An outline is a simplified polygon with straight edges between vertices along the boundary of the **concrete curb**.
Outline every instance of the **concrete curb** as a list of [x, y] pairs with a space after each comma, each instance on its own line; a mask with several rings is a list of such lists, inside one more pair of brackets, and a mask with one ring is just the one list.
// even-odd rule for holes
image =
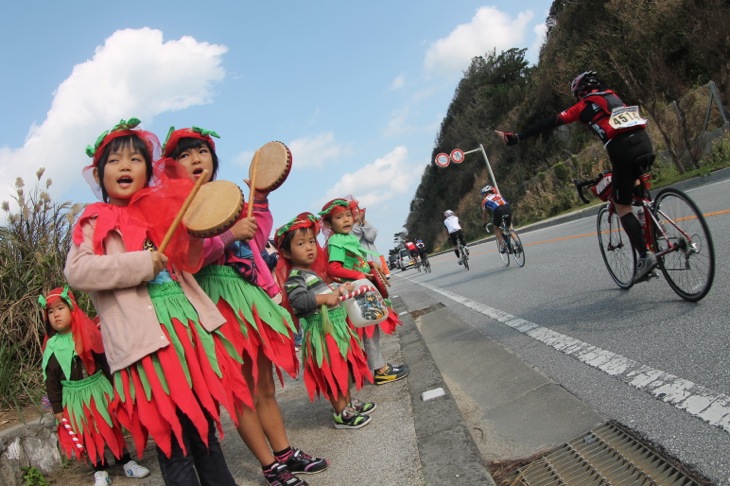
[[[403, 323], [398, 332], [404, 361], [412, 368], [407, 379], [413, 412], [415, 429], [424, 480], [426, 485], [440, 485], [462, 483], [488, 485], [495, 484], [488, 470], [487, 465], [473, 439], [458, 407], [414, 321], [408, 313], [403, 313], [400, 317]], [[446, 395], [427, 401], [422, 400], [422, 393], [441, 387]], [[402, 311], [406, 309], [402, 299], [394, 297], [395, 310]]]

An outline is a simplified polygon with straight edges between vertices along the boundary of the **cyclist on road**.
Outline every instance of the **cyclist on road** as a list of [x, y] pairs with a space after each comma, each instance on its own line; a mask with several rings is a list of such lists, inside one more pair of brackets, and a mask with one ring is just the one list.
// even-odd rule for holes
[[505, 247], [501, 227], [501, 222], [504, 215], [508, 216], [507, 224], [509, 229], [512, 229], [511, 214], [511, 208], [509, 204], [493, 186], [487, 184], [481, 190], [482, 202], [481, 207], [482, 215], [482, 219], [485, 224], [485, 228], [488, 232], [489, 220], [489, 212], [492, 212], [492, 224], [495, 229], [495, 234], [499, 244], [499, 250], [501, 254], [507, 251]]
[[410, 255], [414, 263], [418, 261], [418, 257], [419, 253], [417, 248], [415, 244], [411, 241], [406, 241], [404, 244]]
[[641, 224], [631, 210], [632, 197], [635, 191], [640, 191], [637, 181], [638, 177], [649, 169], [655, 157], [650, 137], [645, 129], [647, 121], [640, 116], [638, 106], [627, 106], [613, 90], [606, 89], [594, 71], [585, 71], [571, 81], [570, 90], [577, 99], [577, 103], [558, 114], [542, 120], [517, 133], [494, 130], [507, 145], [514, 145], [523, 140], [562, 125], [580, 122], [590, 127], [603, 142], [612, 165], [613, 172], [612, 187], [613, 199], [623, 226], [639, 256], [634, 281], [643, 280], [657, 264], [656, 256], [647, 249]]
[[445, 219], [443, 223], [449, 234], [449, 240], [454, 246], [455, 252], [457, 256], [459, 266], [463, 263], [462, 255], [460, 255], [458, 247], [458, 242], [461, 242], [467, 255], [470, 254], [466, 245], [463, 232], [459, 222], [459, 218], [450, 210], [445, 210], [444, 215]]
[[417, 239], [415, 245], [416, 248], [420, 257], [422, 263], [426, 263], [428, 259], [427, 257], [427, 253], [425, 245], [421, 239]]

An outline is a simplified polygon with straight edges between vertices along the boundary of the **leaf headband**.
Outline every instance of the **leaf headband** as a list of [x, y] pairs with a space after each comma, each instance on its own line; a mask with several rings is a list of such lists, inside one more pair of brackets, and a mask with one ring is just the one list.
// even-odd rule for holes
[[350, 208], [350, 202], [344, 199], [334, 199], [325, 206], [322, 211], [318, 213], [320, 217], [324, 218], [328, 216], [338, 207]]
[[176, 148], [181, 138], [193, 138], [209, 142], [213, 150], [215, 150], [215, 144], [211, 137], [220, 138], [219, 134], [214, 131], [194, 126], [190, 128], [176, 130], [174, 126], [171, 126], [164, 142], [162, 151], [164, 156], [168, 157]]
[[[69, 288], [66, 284], [60, 293], [51, 293], [47, 296], [41, 295], [38, 296], [38, 302], [43, 309], [46, 309], [50, 301], [54, 300], [55, 297], [59, 297], [65, 301], [73, 311], [74, 305], [71, 297], [69, 294]], [[59, 290], [58, 288], [53, 290]]]
[[277, 248], [280, 248], [280, 246], [286, 233], [299, 229], [312, 227], [315, 235], [319, 232], [320, 219], [312, 213], [306, 213], [302, 213], [297, 216], [281, 227], [276, 231], [275, 236], [274, 243]]
[[85, 151], [88, 156], [96, 160], [96, 154], [103, 145], [105, 138], [111, 133], [121, 131], [128, 131], [133, 129], [140, 125], [141, 121], [136, 118], [131, 118], [128, 120], [122, 120], [110, 130], [104, 131], [97, 139], [94, 145], [88, 145]]

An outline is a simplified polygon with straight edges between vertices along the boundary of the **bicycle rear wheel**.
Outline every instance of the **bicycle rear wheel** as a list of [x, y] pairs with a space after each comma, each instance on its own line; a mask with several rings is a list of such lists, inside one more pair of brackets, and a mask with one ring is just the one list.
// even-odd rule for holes
[[607, 205], [599, 211], [597, 219], [597, 233], [600, 250], [605, 264], [609, 273], [619, 288], [628, 289], [632, 286], [636, 263], [636, 254], [616, 212], [610, 215]]
[[427, 258], [426, 260], [425, 258], [423, 265], [424, 265], [424, 269], [426, 273], [430, 273], [431, 271], [430, 263]]
[[[502, 260], [505, 266], [509, 266], [509, 253], [510, 252], [506, 251], [504, 253], [500, 252], [500, 248], [499, 241], [498, 239], [495, 239], [496, 245], [497, 245], [498, 253]], [[506, 247], [506, 242], [505, 245]]]
[[714, 280], [715, 264], [714, 247], [709, 229], [701, 212], [694, 202], [684, 193], [674, 188], [666, 188], [659, 192], [654, 201], [654, 214], [664, 232], [655, 227], [654, 242], [657, 253], [669, 251], [658, 259], [658, 265], [673, 290], [683, 299], [693, 302], [698, 301], [708, 294]]
[[523, 267], [525, 264], [525, 255], [524, 250], [522, 246], [521, 241], [516, 231], [512, 230], [510, 232], [511, 242], [511, 246], [512, 254], [515, 260], [519, 267]]
[[462, 256], [462, 263], [464, 267], [468, 272], [469, 269], [469, 265], [468, 261], [469, 257], [464, 245], [463, 247], [463, 245], [459, 247], [460, 249], [460, 253]]

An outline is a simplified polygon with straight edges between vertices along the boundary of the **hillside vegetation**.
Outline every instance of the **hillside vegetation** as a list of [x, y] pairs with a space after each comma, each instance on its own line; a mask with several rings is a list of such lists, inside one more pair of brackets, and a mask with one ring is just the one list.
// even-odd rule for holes
[[[537, 66], [529, 66], [522, 48], [475, 57], [459, 83], [435, 141], [432, 156], [458, 148], [467, 151], [484, 146], [501, 192], [510, 202], [518, 225], [559, 214], [580, 204], [571, 180], [592, 175], [609, 166], [602, 144], [586, 127], [574, 123], [508, 148], [493, 133], [494, 128], [513, 132], [561, 111], [574, 103], [568, 84], [580, 71], [593, 70], [630, 105], [638, 104], [650, 122], [649, 127], [658, 157], [653, 169], [656, 185], [728, 165], [728, 143], [723, 115], [730, 90], [730, 2], [721, 0], [554, 0], [547, 19], [548, 31]], [[424, 170], [404, 226], [408, 237], [430, 242], [434, 250], [444, 245], [447, 237], [442, 225], [443, 211], [451, 208], [461, 217], [468, 240], [485, 236], [479, 210], [479, 189], [489, 180], [484, 159], [479, 152], [467, 155], [463, 163], [440, 168], [432, 162]], [[712, 97], [712, 85], [718, 96]]]

